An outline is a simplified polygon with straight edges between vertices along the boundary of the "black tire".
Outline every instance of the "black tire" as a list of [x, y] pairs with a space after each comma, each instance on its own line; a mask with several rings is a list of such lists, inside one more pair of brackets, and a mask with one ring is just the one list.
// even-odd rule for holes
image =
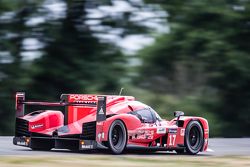
[[111, 125], [109, 129], [108, 138], [108, 146], [112, 153], [115, 154], [121, 154], [124, 150], [126, 148], [127, 142], [127, 135], [126, 128], [122, 121], [120, 120], [115, 120]]
[[196, 154], [202, 149], [204, 142], [203, 130], [199, 122], [197, 121], [190, 121], [186, 128], [185, 133], [185, 142], [186, 150], [187, 154], [192, 154], [192, 155]]

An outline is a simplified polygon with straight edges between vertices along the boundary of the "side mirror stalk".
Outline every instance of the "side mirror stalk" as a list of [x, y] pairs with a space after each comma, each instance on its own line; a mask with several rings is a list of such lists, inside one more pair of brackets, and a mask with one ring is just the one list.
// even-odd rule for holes
[[178, 124], [178, 122], [181, 116], [184, 116], [184, 112], [182, 111], [175, 111], [174, 114], [175, 118], [176, 116], [177, 118], [176, 124]]

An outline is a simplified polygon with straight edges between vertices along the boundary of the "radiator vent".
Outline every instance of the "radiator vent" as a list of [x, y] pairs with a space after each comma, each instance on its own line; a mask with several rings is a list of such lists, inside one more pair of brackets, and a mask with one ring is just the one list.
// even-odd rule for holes
[[82, 133], [81, 138], [87, 140], [95, 140], [96, 136], [96, 121], [91, 122], [83, 123]]
[[19, 137], [22, 136], [30, 136], [29, 128], [28, 125], [28, 121], [23, 119], [17, 118], [16, 119], [15, 134], [15, 136]]

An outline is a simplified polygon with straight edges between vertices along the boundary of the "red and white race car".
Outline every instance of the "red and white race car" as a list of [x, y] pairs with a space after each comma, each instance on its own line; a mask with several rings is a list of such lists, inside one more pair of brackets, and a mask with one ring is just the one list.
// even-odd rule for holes
[[[106, 148], [110, 149], [113, 154], [120, 154], [127, 148], [134, 147], [151, 149], [156, 150], [162, 150], [175, 151], [178, 153], [197, 154], [199, 152], [206, 151], [208, 146], [209, 130], [208, 123], [206, 119], [199, 117], [184, 116], [184, 112], [178, 111], [174, 112], [175, 118], [169, 121], [163, 119], [149, 106], [138, 101], [136, 101], [134, 97], [130, 96], [101, 95], [85, 94], [62, 94], [59, 102], [43, 102], [25, 101], [25, 94], [19, 91], [16, 95], [16, 119], [15, 136], [13, 140], [13, 144], [29, 147], [34, 150], [49, 150], [53, 148], [59, 149], [84, 150]], [[28, 105], [45, 106], [58, 107], [60, 106], [65, 109], [63, 111], [55, 110], [38, 110], [25, 115], [23, 110]]]

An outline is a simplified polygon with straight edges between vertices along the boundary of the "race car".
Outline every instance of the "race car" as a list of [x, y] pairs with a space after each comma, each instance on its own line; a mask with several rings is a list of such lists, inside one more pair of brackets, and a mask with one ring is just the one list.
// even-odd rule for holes
[[[120, 154], [131, 147], [138, 148], [144, 148], [156, 150], [161, 150], [174, 151], [179, 154], [195, 154], [207, 150], [208, 146], [209, 130], [208, 121], [202, 117], [184, 116], [184, 112], [178, 111], [174, 112], [175, 118], [169, 121], [163, 119], [158, 115], [156, 111], [149, 106], [136, 100], [134, 96], [106, 95], [84, 94], [62, 94], [60, 98], [59, 102], [49, 102], [25, 101], [25, 92], [16, 92], [16, 116], [15, 135], [13, 139], [14, 144], [31, 148], [33, 150], [39, 150], [64, 149], [74, 150], [109, 149], [114, 154]], [[42, 108], [47, 107], [52, 109], [46, 109], [36, 110], [25, 115], [25, 108], [31, 105]], [[61, 107], [63, 110], [55, 110], [55, 107]]]

